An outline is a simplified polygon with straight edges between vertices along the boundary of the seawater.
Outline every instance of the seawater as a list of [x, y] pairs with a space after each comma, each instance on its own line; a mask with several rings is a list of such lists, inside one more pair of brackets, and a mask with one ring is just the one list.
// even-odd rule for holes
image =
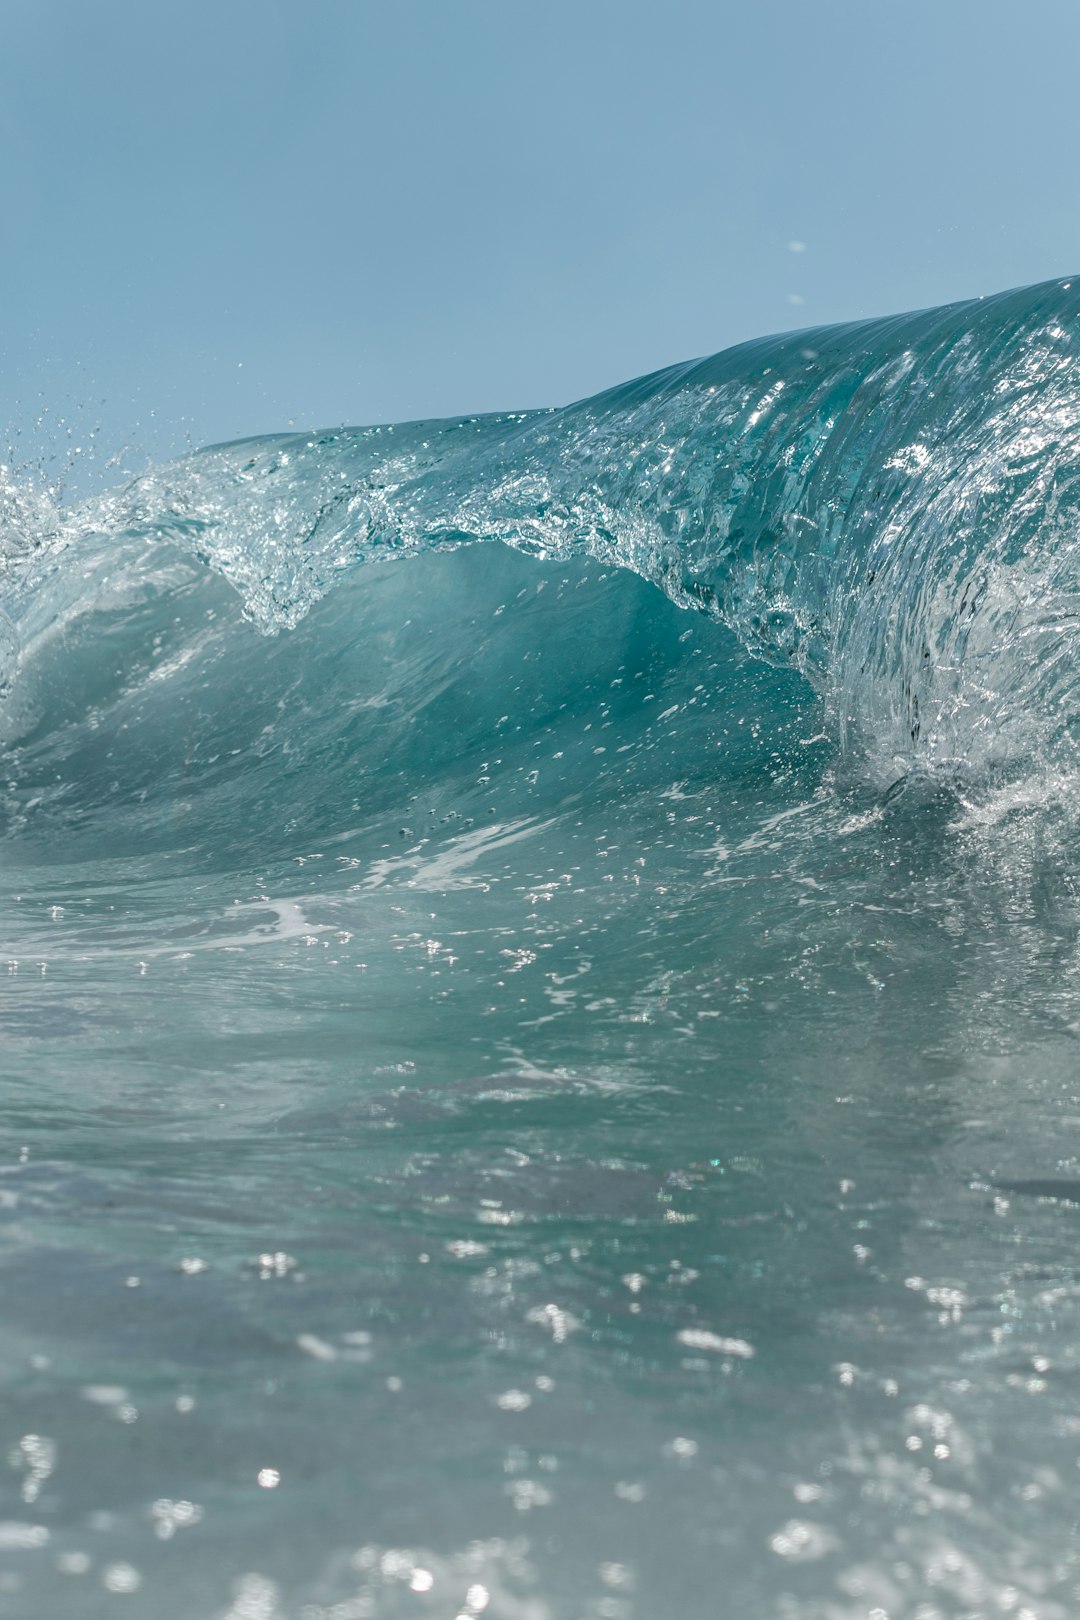
[[144, 1620], [472, 1619], [1066, 1620], [1080, 1611], [1080, 950], [1077, 844], [1080, 614], [1080, 289], [1059, 282], [940, 311], [759, 341], [560, 410], [264, 439], [209, 449], [70, 507], [4, 477], [0, 803], [0, 1064], [3, 1073], [0, 1615]]

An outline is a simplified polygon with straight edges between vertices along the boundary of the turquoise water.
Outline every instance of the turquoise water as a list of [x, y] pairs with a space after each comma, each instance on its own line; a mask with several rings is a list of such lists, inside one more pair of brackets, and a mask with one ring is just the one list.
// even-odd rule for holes
[[1079, 1610], [1080, 887], [1077, 875], [1080, 430], [1079, 289], [1060, 282], [941, 311], [764, 341], [634, 383], [565, 410], [257, 440], [207, 450], [70, 508], [9, 477], [1, 493], [5, 555], [0, 998], [3, 1064], [0, 1615], [147, 1620], [349, 1620], [486, 1615], [504, 1620], [1068, 1618]]

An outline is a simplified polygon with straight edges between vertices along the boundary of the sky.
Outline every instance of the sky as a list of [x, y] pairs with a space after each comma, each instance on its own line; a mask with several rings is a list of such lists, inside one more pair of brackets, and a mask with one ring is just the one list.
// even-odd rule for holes
[[284, 429], [397, 420], [563, 403], [654, 368], [765, 333], [934, 304], [1080, 271], [1080, 179], [1075, 124], [1080, 5], [1070, 0], [450, 0], [0, 0], [0, 149], [4, 154], [0, 236], [0, 459], [57, 465], [80, 454], [101, 482], [133, 463], [206, 442]]

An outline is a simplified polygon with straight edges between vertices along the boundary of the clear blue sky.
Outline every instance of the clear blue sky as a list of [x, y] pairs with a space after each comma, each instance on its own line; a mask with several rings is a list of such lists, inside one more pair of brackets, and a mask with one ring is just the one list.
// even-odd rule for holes
[[132, 436], [146, 453], [276, 428], [396, 419], [562, 402], [649, 369], [764, 332], [935, 303], [1080, 270], [1080, 143], [1077, 139], [1079, 0], [257, 0], [0, 0], [0, 124], [4, 193], [0, 216], [0, 425], [33, 442], [41, 409], [84, 426], [97, 418], [110, 448]]

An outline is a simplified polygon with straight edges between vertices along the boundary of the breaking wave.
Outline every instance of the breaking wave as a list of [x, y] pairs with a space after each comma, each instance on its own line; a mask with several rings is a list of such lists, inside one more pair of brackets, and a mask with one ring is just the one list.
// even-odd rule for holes
[[797, 666], [821, 692], [842, 747], [862, 756], [885, 786], [912, 771], [972, 773], [1031, 762], [1071, 767], [1076, 750], [1080, 483], [1080, 381], [1076, 368], [1080, 288], [1061, 281], [923, 313], [750, 342], [713, 358], [675, 366], [566, 408], [386, 427], [274, 436], [207, 449], [70, 510], [58, 510], [8, 481], [0, 514], [3, 524], [9, 685], [19, 660], [76, 618], [127, 595], [172, 590], [180, 559], [196, 559], [237, 590], [246, 615], [266, 632], [289, 628], [365, 562], [497, 540], [544, 560], [585, 556], [641, 574], [678, 603], [723, 620], [754, 653]]
[[556, 410], [263, 438], [206, 449], [72, 506], [9, 473], [0, 478], [0, 1057], [8, 1151], [0, 1168], [0, 1416], [12, 1506], [0, 1529], [0, 1615], [99, 1613], [119, 1593], [132, 1620], [386, 1620], [425, 1608], [504, 1620], [620, 1620], [715, 1611], [806, 1620], [950, 1620], [1008, 1612], [1054, 1620], [1076, 1613], [1077, 1038], [1080, 1033], [1080, 894], [1075, 861], [1080, 733], [1080, 289], [1061, 281], [935, 311], [761, 340]]

